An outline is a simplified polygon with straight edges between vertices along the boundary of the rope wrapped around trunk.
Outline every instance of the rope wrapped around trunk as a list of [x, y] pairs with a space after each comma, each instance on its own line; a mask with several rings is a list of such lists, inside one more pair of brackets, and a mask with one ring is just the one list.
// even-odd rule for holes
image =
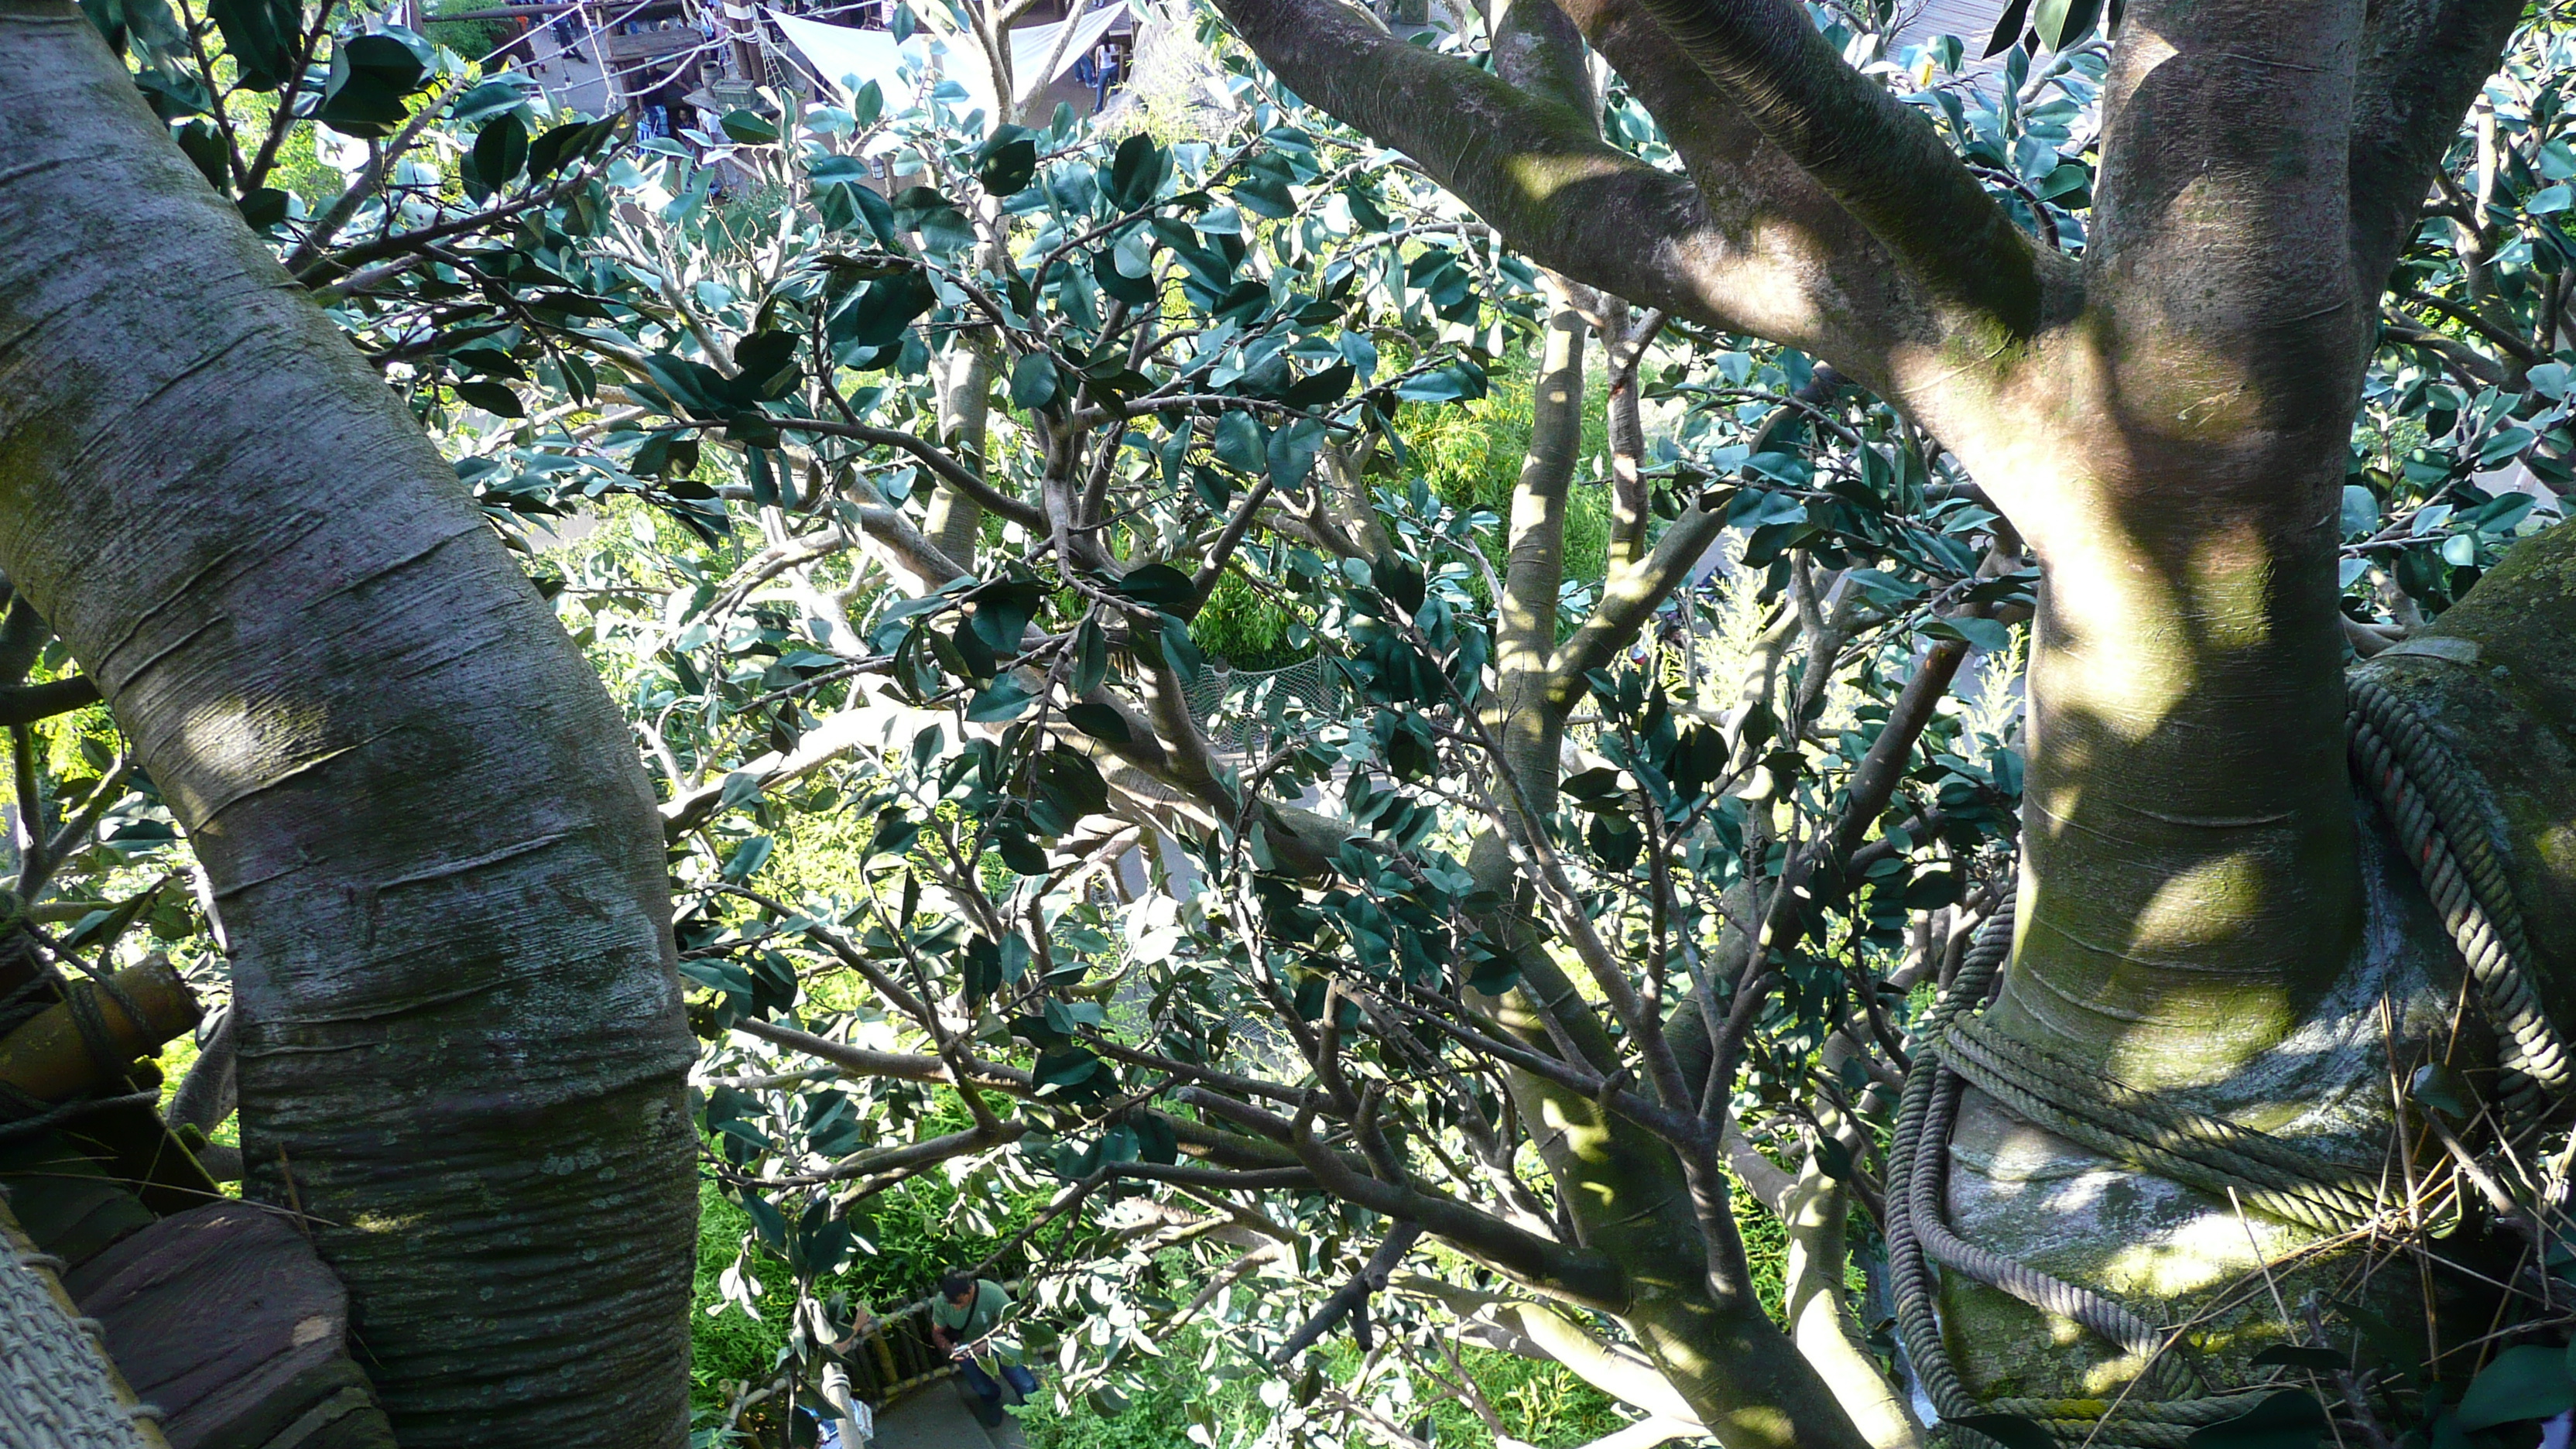
[[[1973, 1084], [2016, 1116], [2120, 1164], [2221, 1197], [2231, 1192], [2249, 1209], [2332, 1236], [2373, 1220], [2384, 1209], [2378, 1178], [2246, 1127], [2169, 1102], [2037, 1048], [1992, 1034], [1978, 1019], [2010, 955], [2016, 901], [2009, 895], [1979, 931], [1953, 981], [1919, 1022], [1888, 1156], [1885, 1224], [1898, 1329], [1931, 1405], [1945, 1422], [1985, 1413], [2014, 1414], [2043, 1426], [2060, 1442], [2180, 1449], [2194, 1429], [2240, 1414], [2274, 1385], [2180, 1397], [2194, 1373], [2162, 1331], [2110, 1296], [2064, 1281], [1958, 1236], [1944, 1220], [1949, 1140], [1961, 1092]], [[2458, 949], [2500, 1046], [2499, 1106], [2511, 1137], [2541, 1124], [2569, 1100], [2576, 1075], [2566, 1043], [2539, 1003], [2524, 926], [2467, 776], [2416, 712], [2386, 688], [2365, 678], [2353, 682], [2346, 734], [2356, 782], [2381, 806]], [[1966, 1388], [1941, 1339], [1931, 1268], [1934, 1263], [2086, 1329], [2150, 1363], [2141, 1398], [2121, 1401], [2008, 1399], [1982, 1403]], [[2001, 1449], [1989, 1437], [1951, 1421], [1940, 1432], [1968, 1449]]]

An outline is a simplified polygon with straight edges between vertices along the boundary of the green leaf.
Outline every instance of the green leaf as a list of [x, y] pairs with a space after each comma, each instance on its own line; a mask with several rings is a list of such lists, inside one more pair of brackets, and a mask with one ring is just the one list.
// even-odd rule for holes
[[1814, 1155], [1818, 1167], [1823, 1176], [1831, 1180], [1848, 1181], [1854, 1176], [1855, 1163], [1851, 1152], [1842, 1142], [1831, 1136], [1819, 1135], [1814, 1144]]
[[353, 37], [335, 46], [321, 104], [314, 113], [317, 119], [344, 134], [365, 138], [389, 137], [408, 118], [405, 98], [418, 88], [427, 72], [427, 62], [413, 47], [391, 33], [381, 32]]
[[476, 407], [501, 417], [524, 419], [527, 415], [524, 404], [510, 388], [498, 383], [475, 380], [453, 383], [453, 390], [459, 398]]
[[1323, 407], [1338, 401], [1347, 394], [1357, 377], [1356, 369], [1347, 361], [1326, 368], [1291, 385], [1280, 399], [1288, 406], [1299, 408]]
[[1272, 433], [1267, 446], [1268, 471], [1274, 487], [1283, 491], [1298, 489], [1305, 483], [1324, 440], [1324, 425], [1310, 417], [1296, 421]]
[[206, 10], [222, 36], [225, 50], [239, 67], [240, 88], [256, 92], [273, 90], [293, 78], [295, 48], [301, 21], [300, 5], [294, 0], [210, 0]]
[[1017, 407], [1033, 411], [1049, 406], [1055, 402], [1062, 389], [1055, 358], [1044, 352], [1032, 352], [1021, 357], [1014, 365], [1009, 386], [1010, 401]]
[[725, 879], [737, 883], [750, 879], [766, 864], [774, 850], [774, 841], [769, 835], [754, 836], [737, 847], [722, 866], [721, 873]]
[[2559, 183], [2545, 188], [2534, 194], [2524, 205], [2525, 212], [2534, 215], [2550, 214], [2567, 210], [2576, 197], [2569, 184]]
[[497, 190], [519, 175], [526, 165], [529, 149], [529, 138], [524, 125], [515, 113], [506, 113], [484, 126], [472, 150], [473, 172], [485, 191]]
[[1185, 686], [1197, 684], [1203, 670], [1203, 657], [1191, 637], [1188, 623], [1174, 615], [1164, 614], [1161, 618], [1160, 637], [1165, 661]]
[[1077, 630], [1074, 650], [1075, 658], [1072, 692], [1078, 696], [1087, 694], [1102, 682], [1106, 675], [1108, 658], [1105, 635], [1096, 620], [1086, 617]]
[[1216, 426], [1213, 450], [1219, 461], [1242, 472], [1257, 474], [1267, 466], [1267, 451], [1260, 424], [1247, 412], [1231, 412], [1221, 418]]
[[2053, 51], [2082, 38], [2100, 15], [2101, 0], [2038, 0], [2032, 22], [2042, 47]]
[[1100, 1058], [1082, 1047], [1068, 1045], [1041, 1053], [1034, 1066], [1033, 1077], [1038, 1086], [1064, 1088], [1076, 1086], [1090, 1079], [1103, 1065]]
[[1119, 595], [1156, 608], [1166, 610], [1185, 606], [1196, 599], [1196, 589], [1191, 577], [1169, 564], [1147, 564], [1131, 571], [1109, 586]]
[[989, 194], [996, 197], [1011, 196], [1025, 189], [1035, 177], [1037, 153], [1034, 133], [1015, 125], [1005, 125], [998, 128], [977, 152], [977, 179]]
[[833, 342], [841, 346], [882, 347], [901, 339], [910, 323], [937, 304], [937, 295], [929, 282], [918, 270], [878, 279], [856, 294], [835, 317], [831, 325]]
[[923, 213], [918, 223], [923, 249], [932, 253], [949, 254], [972, 248], [976, 241], [976, 235], [972, 225], [964, 213], [952, 206], [941, 206]]
[[612, 117], [600, 121], [571, 123], [549, 129], [529, 144], [526, 163], [527, 172], [532, 179], [543, 180], [551, 176], [565, 165], [585, 154], [613, 131], [617, 120]]
[[1137, 1139], [1137, 1157], [1144, 1162], [1171, 1165], [1177, 1162], [1178, 1152], [1177, 1136], [1168, 1119], [1157, 1113], [1138, 1113], [1127, 1123]]
[[460, 96], [451, 109], [449, 118], [458, 125], [470, 125], [518, 108], [527, 101], [527, 90], [510, 79], [495, 79], [477, 85]]
[[1138, 132], [1123, 140], [1113, 158], [1104, 190], [1121, 212], [1138, 210], [1153, 198], [1169, 168], [1169, 157], [1146, 132]]
[[719, 125], [729, 139], [741, 145], [764, 145], [776, 142], [781, 134], [779, 126], [773, 121], [747, 109], [738, 109], [729, 112], [720, 118]]
[[2012, 0], [2001, 13], [1982, 56], [1991, 58], [2010, 48], [2022, 33], [2032, 0]]
[[1275, 177], [1255, 175], [1243, 179], [1234, 186], [1232, 194], [1239, 209], [1270, 219], [1285, 219], [1295, 214], [1295, 204], [1286, 184]]
[[1414, 402], [1444, 402], [1482, 398], [1488, 389], [1484, 371], [1474, 363], [1461, 359], [1409, 379], [1394, 390], [1398, 400]]
[[2502, 1351], [2479, 1373], [2462, 1396], [2456, 1414], [2464, 1429], [2479, 1430], [2509, 1423], [2549, 1418], [2576, 1407], [2576, 1379], [2571, 1379], [2564, 1349], [2526, 1344]]
[[1039, 754], [1031, 765], [1031, 784], [1067, 817], [1068, 824], [1086, 815], [1105, 813], [1109, 804], [1108, 788], [1092, 759], [1077, 750], [1059, 744]]
[[1010, 676], [1003, 676], [976, 693], [970, 701], [966, 711], [966, 720], [979, 723], [995, 723], [1010, 720], [1023, 712], [1033, 696], [1031, 691]]
[[2430, 1063], [2418, 1069], [2412, 1078], [2409, 1095], [2419, 1104], [2436, 1109], [2459, 1121], [2465, 1122], [2475, 1114], [2471, 1104], [2474, 1099], [2464, 1080], [2449, 1066], [2439, 1063]]
[[2002, 653], [2011, 647], [2010, 627], [1994, 620], [1963, 615], [1933, 620], [1924, 626], [1923, 632], [1928, 635], [1965, 641], [1973, 648], [1985, 653]]
[[975, 593], [971, 624], [976, 635], [997, 654], [1017, 653], [1028, 624], [1044, 601], [1044, 591], [1036, 583], [1006, 583], [986, 586]]
[[2314, 1449], [2328, 1428], [2326, 1415], [2314, 1396], [2303, 1390], [2288, 1390], [2265, 1397], [2242, 1415], [2197, 1429], [2185, 1440], [2190, 1449]]
[[264, 232], [282, 223], [288, 214], [289, 193], [276, 188], [262, 187], [243, 194], [236, 203], [246, 223], [255, 231]]
[[1093, 738], [1120, 744], [1132, 743], [1133, 736], [1123, 716], [1113, 707], [1099, 702], [1084, 702], [1068, 706], [1064, 712], [1066, 719], [1084, 734]]
[[2348, 484], [2342, 489], [2341, 528], [2346, 537], [2369, 534], [2379, 528], [2381, 513], [2377, 496], [2368, 487]]

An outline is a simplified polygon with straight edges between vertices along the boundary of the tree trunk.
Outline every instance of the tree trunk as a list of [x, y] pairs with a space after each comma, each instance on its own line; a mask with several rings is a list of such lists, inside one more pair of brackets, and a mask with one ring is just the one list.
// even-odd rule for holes
[[[938, 428], [940, 445], [977, 470], [983, 469], [988, 430], [993, 369], [991, 349], [996, 344], [978, 332], [958, 336], [938, 370]], [[971, 571], [981, 534], [982, 508], [951, 485], [939, 483], [931, 496], [923, 535], [947, 558]], [[932, 589], [949, 581], [942, 579], [925, 581]]]
[[682, 1079], [693, 1052], [679, 1005], [662, 845], [651, 792], [614, 705], [411, 417], [177, 150], [81, 11], [51, 0], [0, 3], [0, 542], [0, 568], [46, 614], [106, 698], [206, 869], [235, 978], [243, 1136], [251, 1196], [300, 1212], [350, 1293], [354, 1334], [405, 1446], [678, 1445], [685, 1437], [695, 1147]]
[[[1628, 1294], [1616, 1315], [1674, 1391], [1728, 1449], [1864, 1449], [1871, 1442], [1856, 1431], [1835, 1391], [1761, 1310], [1738, 1238], [1711, 1249], [1683, 1166], [1669, 1145], [1599, 1103], [1524, 1072], [1512, 1072], [1508, 1085], [1537, 1147], [1583, 1245], [1618, 1262]], [[1511, 502], [1509, 550], [1497, 612], [1498, 701], [1490, 719], [1519, 796], [1497, 779], [1494, 788], [1507, 809], [1517, 797], [1543, 816], [1556, 806], [1565, 709], [1547, 696], [1563, 564], [1563, 511], [1582, 429], [1582, 318], [1560, 290], [1542, 340], [1533, 397], [1533, 434]], [[1617, 1071], [1620, 1051], [1552, 959], [1509, 919], [1493, 923], [1496, 939], [1512, 943], [1521, 960], [1523, 984], [1507, 997], [1479, 999], [1507, 1029], [1538, 1050], [1556, 1050], [1544, 1013], [1552, 1013], [1594, 1071]], [[1524, 892], [1502, 838], [1488, 832], [1472, 848], [1469, 865], [1481, 885], [1508, 899]]]

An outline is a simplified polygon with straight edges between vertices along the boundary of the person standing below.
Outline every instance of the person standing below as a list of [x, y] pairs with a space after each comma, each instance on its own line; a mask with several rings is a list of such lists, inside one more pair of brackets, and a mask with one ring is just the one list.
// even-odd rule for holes
[[[931, 1335], [935, 1344], [961, 1365], [963, 1381], [976, 1397], [978, 1418], [989, 1427], [1001, 1422], [1003, 1381], [1022, 1403], [1037, 1390], [1036, 1376], [989, 1340], [1012, 1304], [1011, 1295], [1002, 1284], [952, 1269], [940, 1280], [938, 1301], [931, 1306]], [[997, 1382], [992, 1371], [998, 1369], [1002, 1382]]]

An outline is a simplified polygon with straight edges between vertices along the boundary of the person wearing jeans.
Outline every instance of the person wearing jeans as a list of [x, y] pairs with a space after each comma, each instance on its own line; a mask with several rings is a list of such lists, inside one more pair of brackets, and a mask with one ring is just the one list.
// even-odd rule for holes
[[[1021, 1402], [1035, 1393], [1038, 1380], [1025, 1366], [1009, 1361], [1003, 1352], [987, 1341], [1011, 1305], [1010, 1293], [999, 1283], [952, 1269], [940, 1280], [938, 1300], [931, 1307], [931, 1333], [934, 1343], [960, 1364], [963, 1381], [978, 1399], [978, 1417], [988, 1425], [1000, 1423], [1004, 1382]], [[1002, 1380], [997, 1383], [993, 1371], [998, 1370]]]

